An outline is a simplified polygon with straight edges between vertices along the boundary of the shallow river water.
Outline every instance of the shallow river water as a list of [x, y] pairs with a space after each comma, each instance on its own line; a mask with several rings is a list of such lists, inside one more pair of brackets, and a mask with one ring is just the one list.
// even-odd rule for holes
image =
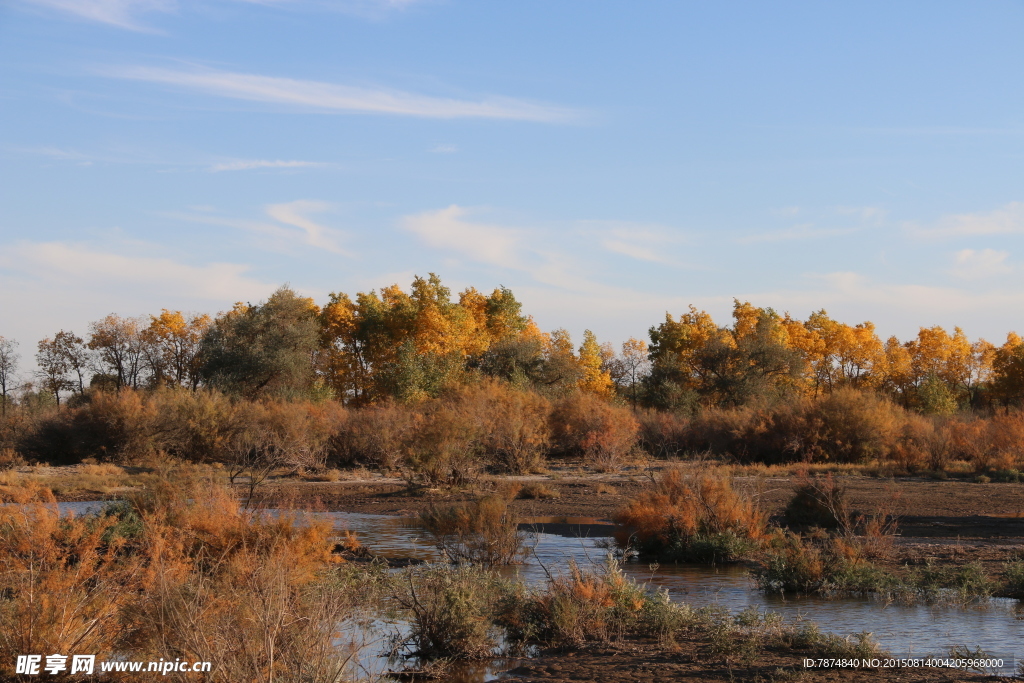
[[[802, 618], [816, 623], [821, 629], [843, 635], [867, 631], [894, 657], [946, 656], [951, 646], [964, 645], [973, 650], [980, 647], [991, 657], [1004, 659], [1005, 666], [997, 673], [1010, 674], [1015, 670], [1014, 657], [1024, 656], [1024, 604], [1008, 599], [993, 599], [967, 607], [932, 605], [899, 605], [868, 598], [827, 599], [812, 597], [782, 597], [761, 593], [741, 566], [661, 565], [655, 568], [643, 563], [626, 563], [623, 570], [638, 582], [669, 591], [672, 598], [696, 606], [716, 605], [736, 612], [751, 607], [778, 612], [791, 622]], [[337, 527], [352, 530], [373, 554], [388, 557], [407, 557], [431, 561], [441, 560], [441, 555], [426, 535], [409, 520], [391, 516], [326, 511]], [[582, 566], [603, 562], [607, 551], [598, 546], [599, 526], [586, 526], [592, 537], [584, 538], [538, 533], [531, 535], [532, 554], [523, 565], [504, 570], [531, 583], [541, 583], [547, 578], [543, 567], [554, 573], [564, 570], [570, 558]], [[500, 676], [500, 666], [465, 672], [464, 681], [486, 681]], [[97, 509], [101, 503], [63, 503], [60, 507], [76, 514]]]

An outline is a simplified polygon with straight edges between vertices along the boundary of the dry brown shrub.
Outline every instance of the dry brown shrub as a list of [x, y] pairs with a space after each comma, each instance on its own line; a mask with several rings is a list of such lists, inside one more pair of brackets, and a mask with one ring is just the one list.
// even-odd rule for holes
[[599, 472], [615, 471], [621, 467], [623, 461], [632, 451], [636, 443], [639, 426], [636, 419], [628, 408], [611, 404], [593, 394], [578, 392], [565, 397], [557, 404], [551, 417], [555, 442], [563, 453], [582, 456], [589, 465]]
[[884, 398], [872, 393], [846, 389], [840, 389], [810, 404], [805, 420], [805, 442], [802, 449], [808, 460], [825, 460], [850, 463], [865, 462], [875, 458], [887, 458], [905, 418], [903, 410]]
[[690, 433], [688, 445], [691, 450], [708, 450], [715, 454], [732, 456], [743, 462], [781, 463], [798, 461], [815, 462], [860, 463], [889, 457], [899, 440], [906, 413], [888, 400], [874, 394], [850, 389], [841, 389], [816, 399], [796, 398], [766, 407], [708, 408], [696, 415], [689, 423]]
[[444, 487], [462, 486], [476, 479], [481, 472], [484, 464], [481, 456], [483, 428], [473, 411], [463, 404], [449, 401], [436, 401], [425, 405], [423, 416], [418, 428], [410, 437], [408, 445], [411, 484]]
[[518, 530], [519, 518], [509, 507], [506, 498], [492, 495], [483, 497], [471, 503], [444, 508], [432, 507], [420, 514], [420, 523], [434, 538], [438, 548], [451, 562], [478, 564], [486, 566], [506, 565], [520, 562], [527, 551], [523, 546], [525, 535]]
[[490, 467], [497, 471], [515, 474], [524, 474], [541, 471], [547, 453], [551, 446], [550, 403], [545, 397], [535, 392], [516, 389], [498, 381], [489, 379], [478, 384], [462, 388], [445, 399], [459, 405], [470, 414], [474, 415], [480, 426], [480, 441], [481, 453]]
[[227, 462], [230, 458], [230, 445], [241, 427], [240, 420], [241, 414], [235, 403], [227, 396], [214, 390], [202, 390], [193, 392], [164, 390], [153, 397], [158, 409], [157, 428], [161, 436], [161, 444], [166, 452], [182, 460], [197, 462]]
[[97, 392], [89, 395], [88, 400], [79, 407], [61, 410], [41, 422], [36, 430], [22, 441], [25, 451], [38, 459], [49, 462], [74, 464], [90, 456], [100, 461], [128, 464], [140, 461], [159, 449], [155, 428], [157, 409], [153, 402], [146, 399], [144, 392], [125, 389], [116, 393]]
[[[146, 597], [133, 606], [133, 628], [127, 646], [169, 659], [178, 657], [215, 662], [213, 680], [228, 681], [247, 680], [336, 680], [345, 670], [354, 651], [339, 643], [338, 630], [350, 619], [361, 592], [324, 580], [323, 570], [336, 560], [330, 522], [293, 514], [270, 515], [244, 510], [225, 488], [203, 481], [167, 483], [137, 500], [135, 506], [143, 520], [153, 558], [145, 574]], [[356, 540], [350, 535], [343, 541], [351, 545]]]
[[414, 409], [389, 400], [382, 403], [351, 411], [346, 421], [332, 439], [329, 462], [339, 464], [359, 464], [386, 472], [401, 469], [405, 463], [408, 442], [412, 437], [421, 417]]
[[727, 477], [710, 473], [687, 474], [677, 467], [665, 470], [651, 488], [632, 500], [616, 514], [615, 521], [623, 528], [615, 534], [620, 545], [635, 545], [642, 555], [688, 561], [729, 561], [751, 549], [767, 537], [767, 513], [759, 508], [753, 500], [734, 491]]
[[26, 463], [19, 453], [12, 448], [0, 448], [0, 471], [9, 470], [21, 466]]
[[574, 560], [570, 560], [568, 572], [550, 576], [547, 590], [536, 597], [534, 618], [540, 624], [540, 640], [556, 646], [581, 646], [589, 640], [607, 641], [621, 636], [635, 626], [643, 617], [645, 608], [654, 602], [644, 588], [631, 581], [611, 559], [604, 568], [581, 569]]
[[991, 418], [991, 428], [997, 453], [998, 462], [991, 463], [990, 466], [999, 469], [1015, 467], [1024, 462], [1024, 412], [1017, 410], [995, 415]]
[[[293, 515], [272, 516], [243, 510], [226, 489], [209, 482], [177, 478], [162, 481], [127, 504], [100, 515], [62, 518], [44, 489], [23, 488], [18, 497], [5, 496], [0, 507], [0, 592], [3, 596], [0, 656], [9, 661], [25, 652], [93, 652], [130, 659], [203, 660], [215, 663], [208, 680], [223, 682], [269, 680], [289, 681], [340, 680], [354, 653], [337, 632], [352, 620], [365, 591], [324, 574], [334, 561], [331, 523]], [[187, 676], [171, 673], [169, 680], [187, 680]]]
[[542, 483], [535, 482], [525, 484], [518, 492], [517, 497], [523, 499], [551, 499], [560, 497], [560, 492], [555, 488], [550, 487]]
[[21, 495], [4, 496], [5, 502], [17, 504], [0, 505], [0, 595], [4, 596], [2, 614], [4, 626], [0, 631], [0, 658], [12, 663], [19, 653], [111, 652], [118, 641], [120, 610], [132, 596], [132, 589], [137, 585], [138, 565], [122, 558], [116, 542], [107, 542], [104, 537], [115, 521], [95, 521], [61, 516], [47, 490], [26, 488]]
[[649, 454], [657, 458], [672, 458], [677, 457], [691, 450], [693, 446], [693, 433], [690, 424], [691, 420], [688, 416], [674, 412], [646, 410], [637, 414], [639, 425], [638, 444]]

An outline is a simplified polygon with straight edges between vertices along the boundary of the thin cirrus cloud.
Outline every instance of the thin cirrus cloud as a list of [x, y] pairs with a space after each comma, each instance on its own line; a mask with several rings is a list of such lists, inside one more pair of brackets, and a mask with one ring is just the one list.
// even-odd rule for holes
[[493, 97], [477, 101], [427, 96], [390, 89], [357, 87], [332, 83], [207, 69], [179, 70], [155, 67], [132, 66], [103, 69], [101, 73], [111, 77], [177, 87], [218, 97], [280, 105], [313, 112], [359, 112], [443, 119], [472, 118], [514, 120], [550, 123], [569, 122], [579, 117], [572, 109], [505, 97]]
[[[152, 13], [175, 13], [180, 9], [177, 0], [20, 0], [26, 4], [57, 11], [85, 20], [132, 31], [155, 32], [153, 28], [143, 23], [142, 16]], [[323, 9], [339, 10], [358, 15], [376, 16], [382, 13], [405, 9], [421, 0], [327, 0], [308, 2], [297, 0], [231, 0], [243, 4], [281, 7], [306, 5]]]
[[804, 223], [780, 230], [757, 233], [735, 238], [735, 242], [742, 245], [785, 241], [814, 239], [846, 235], [857, 231], [857, 228], [819, 228], [810, 223]]
[[977, 279], [988, 278], [1006, 274], [1013, 270], [1006, 262], [1009, 255], [1008, 251], [999, 251], [989, 248], [980, 250], [966, 249], [958, 251], [954, 256], [955, 263], [951, 273], [955, 276], [962, 279]]
[[308, 168], [325, 167], [327, 164], [320, 162], [316, 162], [293, 160], [235, 160], [213, 164], [208, 168], [210, 172], [240, 171], [266, 169], [287, 169]]
[[575, 258], [555, 247], [535, 229], [506, 227], [472, 220], [470, 209], [453, 204], [446, 208], [404, 217], [401, 222], [402, 227], [417, 236], [422, 242], [431, 247], [457, 253], [475, 263], [527, 273], [536, 282], [566, 290], [581, 292], [610, 292], [616, 289], [590, 280], [579, 273], [580, 267]]
[[175, 10], [177, 4], [171, 0], [22, 0], [28, 3], [72, 15], [80, 19], [104, 24], [128, 30], [149, 32], [153, 30], [140, 22], [138, 15], [153, 12], [170, 12]]
[[206, 207], [199, 207], [192, 213], [173, 213], [167, 215], [174, 219], [203, 224], [228, 227], [242, 230], [262, 238], [265, 248], [272, 251], [281, 251], [295, 244], [301, 244], [348, 257], [354, 257], [352, 253], [341, 246], [346, 237], [344, 232], [324, 225], [314, 220], [313, 215], [327, 211], [332, 207], [329, 203], [315, 200], [297, 200], [291, 202], [267, 205], [263, 211], [274, 222], [232, 218], [218, 215]]
[[212, 263], [198, 266], [182, 263], [169, 258], [123, 254], [112, 251], [102, 251], [83, 245], [64, 242], [23, 242], [5, 247], [0, 263], [5, 269], [42, 280], [49, 284], [57, 281], [89, 284], [92, 289], [106, 289], [112, 286], [138, 288], [165, 294], [173, 292], [180, 296], [210, 300], [234, 301], [240, 296], [266, 294], [269, 285], [255, 280], [247, 275], [248, 265], [228, 263]]
[[993, 211], [947, 215], [941, 218], [933, 225], [924, 226], [914, 223], [909, 223], [905, 226], [912, 234], [923, 237], [952, 237], [990, 235], [1003, 235], [1024, 233], [1024, 202], [1015, 201]]
[[577, 222], [581, 233], [588, 241], [593, 239], [598, 240], [602, 248], [609, 252], [629, 257], [637, 260], [668, 265], [681, 265], [671, 255], [671, 247], [688, 239], [682, 232], [661, 225], [611, 220], [585, 220]]

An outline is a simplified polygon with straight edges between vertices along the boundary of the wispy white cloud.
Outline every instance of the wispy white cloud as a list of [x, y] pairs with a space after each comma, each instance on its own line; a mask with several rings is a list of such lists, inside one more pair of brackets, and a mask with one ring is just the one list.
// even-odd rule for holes
[[871, 206], [840, 206], [835, 209], [836, 213], [846, 216], [851, 216], [857, 218], [866, 223], [879, 223], [885, 220], [888, 215], [888, 211], [884, 208]]
[[427, 96], [390, 89], [357, 87], [330, 83], [206, 69], [181, 70], [140, 66], [129, 66], [101, 70], [108, 76], [172, 86], [196, 91], [213, 96], [283, 105], [309, 111], [330, 112], [363, 112], [445, 119], [460, 118], [477, 118], [518, 120], [553, 123], [573, 121], [579, 115], [570, 109], [505, 97], [493, 97], [476, 101]]
[[[910, 320], [911, 331], [920, 325], [928, 325], [942, 319], [953, 319], [953, 324], [967, 325], [970, 318], [985, 319], [1006, 310], [1018, 308], [1024, 304], [1024, 292], [1014, 289], [984, 289], [933, 285], [908, 282], [882, 282], [855, 271], [838, 271], [827, 273], [810, 273], [805, 276], [808, 283], [806, 288], [742, 293], [738, 298], [764, 302], [778, 309], [809, 312], [824, 306], [833, 314], [832, 307], [861, 310], [872, 319], [883, 323], [882, 328], [906, 327]], [[847, 314], [840, 319], [854, 319]]]
[[83, 19], [135, 31], [153, 31], [140, 22], [139, 15], [151, 12], [170, 12], [176, 9], [177, 3], [172, 0], [21, 0], [24, 2], [53, 9], [70, 14]]
[[957, 252], [954, 257], [955, 264], [950, 272], [955, 276], [962, 279], [979, 279], [993, 277], [1006, 274], [1014, 270], [1005, 262], [1010, 253], [1002, 251], [987, 248], [979, 251], [972, 249], [964, 249]]
[[471, 219], [471, 210], [456, 205], [452, 205], [445, 209], [430, 211], [406, 217], [400, 221], [403, 227], [417, 236], [429, 246], [459, 254], [475, 263], [525, 273], [537, 282], [572, 291], [600, 292], [614, 289], [595, 282], [580, 273], [581, 269], [573, 257], [553, 245], [540, 230], [533, 228], [514, 228], [485, 223]]
[[[569, 225], [565, 232], [578, 241], [568, 245], [561, 245], [550, 227], [513, 227], [483, 222], [473, 218], [474, 211], [457, 205], [404, 217], [401, 226], [413, 233], [427, 246], [459, 255], [473, 264], [527, 274], [534, 284], [546, 285], [563, 291], [610, 296], [636, 296], [621, 288], [605, 285], [594, 280], [591, 275], [602, 266], [582, 255], [582, 242], [592, 248], [593, 225], [602, 221], [582, 221]], [[643, 251], [639, 256], [651, 256]], [[627, 254], [635, 259], [638, 254]]]
[[468, 210], [455, 204], [444, 209], [425, 212], [404, 218], [402, 222], [405, 228], [416, 235], [427, 245], [435, 248], [452, 250], [461, 253], [475, 261], [486, 264], [506, 267], [523, 268], [524, 234], [523, 230], [467, 221]]
[[5, 245], [0, 258], [0, 266], [7, 271], [15, 271], [45, 280], [51, 285], [56, 281], [63, 283], [75, 283], [75, 287], [91, 289], [106, 289], [113, 285], [161, 292], [171, 298], [176, 296], [211, 300], [232, 301], [248, 295], [257, 297], [266, 293], [269, 285], [248, 277], [248, 265], [232, 263], [213, 263], [197, 266], [179, 262], [169, 258], [104, 251], [81, 244], [66, 242], [26, 242]]
[[606, 239], [601, 242], [603, 247], [609, 251], [640, 260], [658, 263], [666, 263], [671, 262], [666, 257], [659, 253], [656, 249], [649, 246], [644, 246], [636, 243], [623, 241], [615, 239]]
[[348, 257], [354, 257], [352, 253], [341, 246], [347, 236], [343, 231], [323, 225], [313, 220], [310, 216], [329, 210], [332, 206], [326, 202], [311, 200], [297, 200], [292, 202], [268, 205], [263, 212], [274, 221], [240, 219], [219, 215], [209, 207], [193, 208], [194, 213], [170, 213], [169, 217], [196, 223], [229, 227], [246, 231], [266, 239], [265, 249], [280, 252], [296, 244], [306, 245]]
[[[134, 31], [155, 32], [153, 28], [143, 22], [144, 15], [155, 12], [162, 13], [176, 12], [179, 8], [178, 0], [19, 0], [23, 3], [52, 9], [86, 20]], [[327, 11], [340, 11], [348, 14], [370, 18], [385, 17], [394, 12], [404, 10], [415, 4], [421, 4], [425, 0], [224, 0], [235, 3], [276, 7], [306, 8]]]
[[299, 200], [288, 203], [275, 204], [265, 207], [268, 215], [283, 224], [297, 228], [304, 233], [304, 244], [347, 256], [352, 255], [338, 245], [342, 237], [342, 233], [335, 229], [324, 226], [312, 220], [309, 215], [319, 213], [330, 209], [330, 203], [308, 200]]
[[643, 261], [668, 265], [681, 265], [672, 256], [671, 247], [688, 239], [680, 231], [661, 225], [626, 221], [604, 220], [586, 220], [575, 223], [586, 238], [595, 240], [606, 251]]
[[823, 238], [844, 235], [856, 232], [858, 228], [819, 228], [811, 223], [804, 223], [780, 230], [757, 233], [735, 238], [735, 242], [739, 244], [751, 244], [792, 240], [802, 240]]
[[207, 169], [211, 172], [238, 171], [262, 169], [286, 169], [320, 167], [327, 166], [323, 162], [317, 162], [290, 160], [234, 160], [214, 164]]
[[430, 150], [433, 153], [450, 154], [454, 153], [458, 151], [458, 146], [451, 144], [439, 144], [435, 146]]
[[915, 223], [908, 223], [904, 226], [913, 234], [922, 237], [947, 237], [1018, 234], [1024, 233], [1024, 202], [1014, 201], [994, 211], [947, 215], [931, 225], [922, 225]]

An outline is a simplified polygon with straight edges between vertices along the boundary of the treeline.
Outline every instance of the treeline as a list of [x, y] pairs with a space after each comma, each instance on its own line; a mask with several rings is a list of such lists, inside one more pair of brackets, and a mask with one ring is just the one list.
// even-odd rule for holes
[[160, 450], [193, 460], [271, 460], [305, 466], [360, 463], [387, 469], [411, 467], [433, 482], [458, 480], [473, 470], [530, 471], [555, 454], [579, 455], [599, 467], [614, 468], [637, 447], [659, 456], [702, 450], [752, 461], [828, 460], [850, 462], [887, 458], [914, 468], [962, 458], [983, 467], [1018, 462], [1022, 436], [1016, 409], [1024, 395], [1024, 342], [1012, 332], [1001, 347], [938, 327], [922, 328], [913, 340], [880, 339], [869, 321], [851, 327], [819, 311], [802, 320], [737, 301], [730, 326], [720, 326], [706, 313], [692, 308], [649, 329], [649, 342], [631, 338], [617, 351], [587, 331], [577, 348], [565, 330], [542, 333], [506, 287], [485, 295], [471, 288], [454, 297], [435, 275], [415, 279], [409, 293], [395, 286], [356, 295], [333, 294], [323, 307], [284, 286], [259, 304], [241, 304], [215, 318], [167, 310], [144, 319], [109, 316], [92, 324], [85, 339], [65, 330], [38, 342], [33, 382], [16, 383], [17, 345], [0, 337], [0, 383], [4, 414], [1, 448], [33, 458], [68, 462], [91, 456], [122, 461]]

